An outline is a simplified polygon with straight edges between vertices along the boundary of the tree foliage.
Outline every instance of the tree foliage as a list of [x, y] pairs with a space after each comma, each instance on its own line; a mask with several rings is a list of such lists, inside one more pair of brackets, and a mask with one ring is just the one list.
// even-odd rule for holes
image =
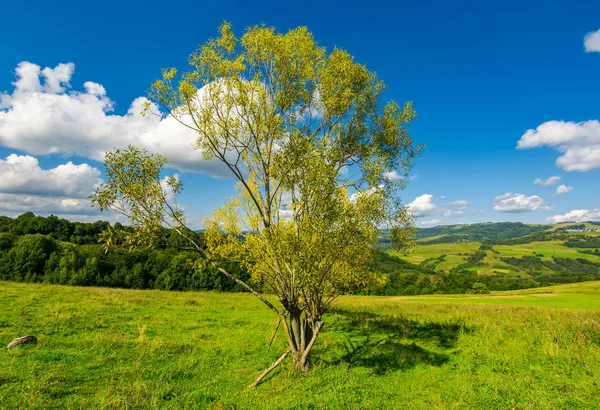
[[[161, 109], [197, 133], [197, 139], [190, 142], [208, 159], [217, 159], [226, 166], [237, 181], [238, 195], [216, 212], [206, 223], [206, 249], [190, 243], [221, 272], [240, 283], [239, 279], [222, 268], [224, 263], [237, 260], [251, 273], [252, 279], [277, 297], [284, 310], [276, 307], [252, 287], [246, 286], [280, 317], [296, 369], [305, 369], [310, 351], [323, 324], [322, 317], [336, 296], [352, 289], [361, 289], [372, 283], [373, 244], [381, 227], [389, 229], [395, 247], [404, 249], [412, 246], [412, 215], [400, 202], [397, 191], [405, 186], [407, 174], [421, 148], [415, 145], [406, 127], [416, 116], [411, 103], [382, 102], [384, 83], [364, 65], [357, 63], [349, 53], [337, 48], [329, 52], [317, 44], [308, 29], [300, 27], [283, 34], [264, 26], [251, 27], [238, 39], [229, 24], [223, 23], [218, 37], [202, 45], [189, 58], [190, 70], [179, 75], [175, 68], [163, 69], [161, 79], [152, 84], [145, 114], [159, 113]], [[104, 209], [116, 210], [128, 216], [136, 231], [123, 236], [107, 233], [106, 243], [149, 246], [161, 225], [166, 224], [187, 238], [189, 233], [183, 214], [174, 201], [182, 185], [174, 178], [160, 179], [165, 158], [131, 148], [106, 155], [107, 183], [95, 193], [94, 203]]]

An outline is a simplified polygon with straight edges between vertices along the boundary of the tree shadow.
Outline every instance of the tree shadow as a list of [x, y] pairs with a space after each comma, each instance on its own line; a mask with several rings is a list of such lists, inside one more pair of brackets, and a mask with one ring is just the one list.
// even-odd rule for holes
[[384, 374], [396, 370], [404, 371], [421, 364], [436, 366], [440, 366], [449, 361], [451, 355], [456, 353], [455, 347], [460, 335], [473, 332], [461, 321], [442, 323], [415, 320], [399, 315], [378, 315], [372, 312], [335, 309], [331, 311], [334, 319], [329, 327], [337, 333], [342, 335], [343, 353], [329, 364], [337, 364], [344, 363], [354, 366], [372, 368], [375, 374]]

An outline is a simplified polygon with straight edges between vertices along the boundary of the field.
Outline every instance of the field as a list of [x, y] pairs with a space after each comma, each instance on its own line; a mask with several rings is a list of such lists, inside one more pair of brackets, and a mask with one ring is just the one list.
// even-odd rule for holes
[[429, 259], [437, 258], [442, 255], [446, 255], [445, 260], [437, 265], [436, 270], [448, 270], [463, 263], [468, 255], [474, 252], [479, 248], [480, 244], [479, 242], [459, 242], [457, 243], [450, 243], [430, 245], [422, 245], [417, 248], [415, 252], [405, 255], [398, 252], [390, 251], [391, 254], [398, 256], [414, 264], [418, 264]]
[[440, 409], [465, 408], [488, 409], [522, 408], [553, 409], [592, 409], [600, 407], [600, 281], [478, 296], [374, 297], [342, 297], [336, 303], [334, 311], [326, 317], [326, 328], [316, 347], [312, 370], [305, 374], [294, 374], [284, 367], [254, 390], [246, 386], [281, 353], [284, 344], [280, 334], [268, 355], [265, 350], [276, 323], [276, 318], [249, 294], [187, 293], [51, 286], [0, 282], [0, 341], [6, 345], [13, 337], [31, 334], [39, 336], [40, 344], [0, 350], [0, 408], [174, 408], [409, 408]]
[[554, 256], [565, 258], [581, 258], [593, 261], [600, 261], [599, 257], [594, 255], [579, 253], [578, 250], [582, 250], [585, 248], [571, 248], [564, 245], [563, 241], [545, 241], [541, 242], [533, 242], [525, 244], [515, 245], [495, 245], [494, 249], [499, 252], [499, 256], [504, 256], [521, 257], [527, 255], [542, 254], [543, 258], [550, 259]]
[[[545, 260], [552, 260], [552, 257], [568, 258], [573, 259], [580, 258], [595, 262], [600, 262], [600, 257], [590, 254], [580, 253], [579, 250], [585, 250], [585, 248], [573, 248], [565, 246], [563, 241], [540, 241], [514, 245], [492, 245], [495, 252], [487, 251], [487, 255], [482, 261], [482, 265], [472, 269], [481, 275], [490, 275], [496, 273], [502, 273], [511, 276], [519, 274], [524, 276], [525, 272], [503, 262], [500, 258], [505, 257], [519, 257], [536, 255]], [[418, 265], [424, 262], [426, 266], [431, 267], [437, 272], [442, 271], [449, 271], [466, 262], [469, 256], [475, 252], [481, 244], [480, 242], [470, 241], [427, 245], [428, 241], [440, 237], [432, 237], [419, 241], [420, 245], [414, 252], [407, 255], [392, 251], [388, 252], [407, 261]], [[593, 233], [586, 233], [586, 236], [593, 236]], [[435, 259], [444, 256], [441, 261]]]

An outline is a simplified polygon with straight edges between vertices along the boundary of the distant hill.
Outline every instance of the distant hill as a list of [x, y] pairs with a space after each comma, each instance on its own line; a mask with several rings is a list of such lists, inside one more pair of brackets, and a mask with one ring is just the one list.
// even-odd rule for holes
[[483, 223], [463, 225], [452, 225], [438, 226], [430, 228], [418, 228], [416, 238], [422, 245], [430, 245], [438, 243], [451, 243], [463, 241], [471, 241], [501, 243], [508, 240], [518, 238], [529, 237], [533, 240], [556, 239], [556, 235], [580, 230], [590, 233], [600, 233], [600, 222], [570, 223], [539, 225], [525, 224], [518, 222], [499, 222], [497, 223]]
[[433, 237], [449, 236], [447, 242], [454, 242], [462, 240], [471, 241], [495, 241], [514, 238], [529, 235], [533, 233], [549, 230], [553, 227], [549, 225], [530, 225], [517, 222], [501, 222], [497, 223], [484, 223], [464, 225], [454, 225], [440, 226], [429, 228], [418, 228], [416, 239], [419, 240], [430, 238], [430, 240], [441, 239]]
[[[388, 283], [382, 294], [468, 293], [486, 290], [505, 290], [531, 288], [558, 284], [600, 280], [600, 223], [589, 222], [581, 223], [566, 223], [551, 225], [529, 225], [521, 223], [502, 222], [465, 225], [442, 226], [419, 229], [417, 235], [419, 247], [413, 252], [408, 254], [387, 250], [388, 254], [411, 264], [402, 266], [390, 260], [378, 265], [394, 266], [393, 272], [388, 274]], [[382, 249], [389, 245], [383, 237]]]

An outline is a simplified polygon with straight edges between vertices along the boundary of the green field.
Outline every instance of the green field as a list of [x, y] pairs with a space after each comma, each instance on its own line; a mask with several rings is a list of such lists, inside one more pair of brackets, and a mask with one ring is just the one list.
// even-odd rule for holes
[[276, 318], [249, 294], [191, 293], [67, 287], [0, 282], [0, 341], [6, 345], [13, 337], [31, 334], [39, 336], [40, 344], [0, 350], [0, 409], [81, 408], [306, 408], [345, 408], [502, 409], [509, 408], [564, 409], [592, 409], [600, 407], [600, 281], [478, 296], [374, 297], [342, 297], [336, 302], [334, 312], [326, 316], [326, 326], [314, 353], [312, 371], [300, 375], [283, 368], [254, 390], [246, 386], [282, 352], [284, 341], [280, 334], [268, 355], [265, 351], [276, 322]]
[[470, 254], [474, 252], [479, 248], [480, 244], [479, 242], [460, 242], [456, 243], [450, 243], [430, 245], [423, 245], [418, 247], [414, 252], [407, 255], [394, 251], [390, 251], [390, 254], [397, 256], [414, 264], [418, 264], [429, 259], [441, 257], [439, 256], [446, 255], [445, 260], [437, 265], [436, 270], [448, 270], [465, 262], [465, 258]]
[[[524, 275], [524, 272], [501, 261], [501, 257], [515, 257], [532, 256], [536, 254], [545, 260], [550, 260], [555, 257], [576, 259], [580, 258], [595, 262], [600, 262], [600, 256], [577, 252], [586, 248], [573, 248], [565, 246], [563, 241], [539, 241], [524, 244], [512, 245], [494, 245], [493, 249], [497, 252], [487, 251], [487, 255], [483, 260], [482, 265], [472, 269], [478, 274], [483, 275], [502, 273], [510, 276], [518, 274]], [[482, 243], [472, 241], [426, 245], [431, 238], [423, 239], [414, 252], [407, 255], [389, 250], [389, 253], [414, 264], [428, 264], [433, 267], [436, 272], [443, 271], [447, 272], [465, 263], [469, 255], [475, 252]], [[442, 262], [431, 261], [440, 257], [445, 254]]]
[[579, 253], [578, 250], [582, 250], [585, 248], [571, 248], [564, 245], [564, 241], [544, 241], [542, 242], [533, 242], [525, 244], [515, 245], [495, 245], [494, 249], [499, 252], [500, 256], [522, 257], [526, 255], [543, 254], [545, 259], [551, 259], [553, 256], [565, 258], [581, 258], [596, 261], [600, 261], [600, 257], [594, 255]]

